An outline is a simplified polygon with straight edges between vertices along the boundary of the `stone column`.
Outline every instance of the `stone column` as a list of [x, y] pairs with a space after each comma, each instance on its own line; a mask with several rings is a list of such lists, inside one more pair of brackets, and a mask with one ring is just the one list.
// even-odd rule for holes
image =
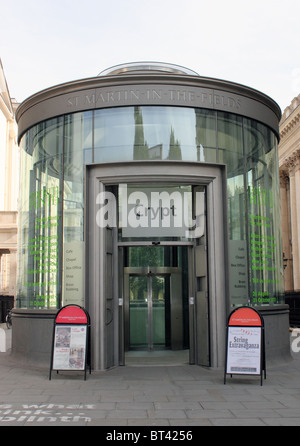
[[293, 264], [292, 257], [291, 234], [290, 211], [290, 182], [288, 172], [287, 170], [280, 169], [280, 186], [281, 208], [281, 217], [282, 239], [283, 260], [284, 272], [284, 291], [294, 291], [293, 278]]
[[300, 288], [300, 148], [287, 160], [286, 165], [288, 166], [290, 177], [290, 194], [291, 216], [292, 245], [293, 263], [293, 272], [294, 290], [299, 292]]

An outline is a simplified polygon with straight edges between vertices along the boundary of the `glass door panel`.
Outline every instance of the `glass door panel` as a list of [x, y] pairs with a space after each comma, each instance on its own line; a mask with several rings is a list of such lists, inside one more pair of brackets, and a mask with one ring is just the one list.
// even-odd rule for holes
[[148, 322], [148, 299], [149, 301], [148, 292], [148, 276], [130, 276], [129, 279], [130, 290], [129, 305], [130, 334], [130, 348], [148, 348], [148, 333], [149, 329]]
[[165, 315], [165, 286], [166, 276], [151, 276], [152, 294], [152, 337], [151, 341], [152, 345], [152, 348], [164, 348], [166, 344]]
[[165, 348], [166, 344], [165, 304], [165, 292], [166, 276], [130, 275], [129, 280], [130, 291], [129, 310], [129, 319], [130, 331], [129, 348], [134, 349], [147, 349], [151, 350], [157, 348]]

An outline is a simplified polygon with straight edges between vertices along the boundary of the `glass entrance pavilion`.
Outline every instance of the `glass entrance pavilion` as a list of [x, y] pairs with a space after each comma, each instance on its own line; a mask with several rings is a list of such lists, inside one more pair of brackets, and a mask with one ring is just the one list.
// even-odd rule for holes
[[283, 272], [280, 227], [280, 207], [277, 145], [281, 112], [277, 104], [266, 95], [243, 85], [216, 79], [205, 78], [181, 66], [149, 62], [116, 66], [95, 77], [62, 84], [37, 93], [23, 102], [17, 112], [21, 153], [19, 228], [18, 277], [16, 306], [13, 312], [13, 354], [43, 363], [49, 361], [53, 320], [58, 309], [67, 304], [82, 305], [91, 315], [93, 369], [100, 370], [126, 364], [130, 351], [186, 351], [188, 363], [216, 367], [224, 367], [226, 321], [233, 307], [248, 305], [255, 307], [265, 318], [267, 358], [282, 358], [289, 353], [288, 308], [283, 301]]

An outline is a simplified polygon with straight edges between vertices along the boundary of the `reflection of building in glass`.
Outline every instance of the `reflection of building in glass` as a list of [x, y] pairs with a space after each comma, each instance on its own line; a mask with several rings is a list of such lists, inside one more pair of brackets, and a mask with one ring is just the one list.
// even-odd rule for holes
[[[280, 214], [277, 149], [281, 111], [272, 99], [247, 87], [224, 81], [203, 78], [185, 68], [163, 64], [114, 67], [97, 77], [51, 88], [28, 99], [18, 108], [19, 140], [22, 147], [20, 205], [20, 242], [18, 292], [16, 314], [34, 314], [36, 327], [51, 320], [59, 307], [71, 303], [82, 305], [90, 312], [94, 328], [93, 349], [94, 368], [103, 369], [125, 363], [127, 350], [134, 348], [188, 350], [190, 363], [223, 368], [225, 324], [230, 307], [249, 305], [258, 307], [280, 325], [282, 346], [272, 346], [271, 327], [269, 355], [287, 351], [286, 332], [287, 308], [283, 303], [283, 270], [280, 237]], [[21, 350], [20, 333], [16, 327], [14, 335]]]
[[162, 159], [162, 144], [159, 144], [155, 146], [149, 148], [149, 159], [153, 159], [151, 160], [158, 159]]

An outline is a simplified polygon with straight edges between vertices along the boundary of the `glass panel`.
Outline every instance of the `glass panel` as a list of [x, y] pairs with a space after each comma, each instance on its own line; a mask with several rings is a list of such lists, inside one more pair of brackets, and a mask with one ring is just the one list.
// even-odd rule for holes
[[243, 142], [242, 121], [242, 117], [227, 113], [218, 112], [218, 161], [227, 165], [227, 174], [229, 178], [239, 174], [243, 174], [244, 170]]
[[95, 141], [94, 162], [142, 160], [151, 160], [155, 159], [162, 160], [185, 160], [209, 162], [216, 162], [216, 115], [213, 111], [179, 107], [134, 106], [136, 107], [124, 107], [95, 111], [95, 130], [94, 137]]
[[92, 119], [92, 112], [69, 115], [65, 117], [64, 138], [65, 142], [64, 151], [64, 188], [63, 201], [64, 213], [63, 266], [62, 282], [63, 300], [63, 305], [72, 304], [70, 303], [84, 306], [84, 239], [83, 225], [84, 215], [83, 163], [87, 161], [91, 153], [92, 137], [91, 139]]
[[134, 124], [133, 107], [123, 108], [104, 110], [95, 110], [94, 124], [95, 128], [94, 133], [94, 162], [122, 161], [133, 160], [132, 150], [134, 137]]
[[17, 297], [16, 304], [18, 308], [28, 308], [30, 300], [30, 294], [33, 298], [33, 289], [28, 288], [28, 279], [32, 279], [28, 275], [28, 265], [30, 262], [30, 254], [28, 253], [29, 247], [29, 218], [30, 202], [29, 198], [30, 192], [30, 172], [32, 172], [33, 164], [32, 156], [27, 153], [26, 149], [29, 145], [29, 137], [32, 133], [32, 131], [26, 133], [21, 142], [20, 161], [20, 183], [23, 187], [20, 187], [18, 221], [19, 225], [18, 232], [18, 268], [17, 291]]
[[17, 308], [35, 308], [40, 309], [57, 308], [60, 303], [61, 239], [62, 218], [61, 209], [61, 184], [62, 174], [61, 165], [63, 133], [62, 119], [54, 119], [36, 126], [28, 132], [23, 140], [25, 146], [21, 153], [21, 187], [19, 217], [19, 266]]
[[277, 142], [273, 133], [266, 127], [256, 122], [245, 119], [245, 149], [247, 157], [248, 219], [249, 254], [251, 264], [250, 273], [250, 298], [253, 305], [275, 304], [282, 302], [283, 290], [283, 269], [281, 251], [280, 206], [277, 155]]
[[219, 161], [227, 165], [227, 170], [228, 174], [227, 179], [228, 215], [229, 243], [230, 281], [230, 294], [232, 306], [244, 305], [248, 305], [248, 265], [247, 250], [246, 227], [246, 211], [245, 198], [244, 175], [243, 136], [242, 118], [228, 113], [218, 112], [218, 153]]
[[196, 141], [197, 157], [197, 161], [204, 162], [216, 162], [216, 113], [213, 111], [203, 110], [199, 109], [195, 109], [196, 119]]
[[152, 276], [152, 335], [153, 339], [152, 340], [153, 348], [165, 347], [166, 343], [166, 339], [165, 326], [166, 326], [165, 319], [165, 285], [166, 277], [162, 276]]
[[148, 276], [129, 276], [130, 296], [129, 308], [130, 330], [130, 348], [148, 348], [148, 342], [149, 344], [148, 335]]
[[166, 251], [167, 247], [161, 246], [140, 246], [136, 247], [129, 247], [127, 251], [128, 258], [127, 262], [127, 266], [136, 267], [144, 267], [150, 266], [154, 267], [169, 266], [165, 264], [166, 258]]

